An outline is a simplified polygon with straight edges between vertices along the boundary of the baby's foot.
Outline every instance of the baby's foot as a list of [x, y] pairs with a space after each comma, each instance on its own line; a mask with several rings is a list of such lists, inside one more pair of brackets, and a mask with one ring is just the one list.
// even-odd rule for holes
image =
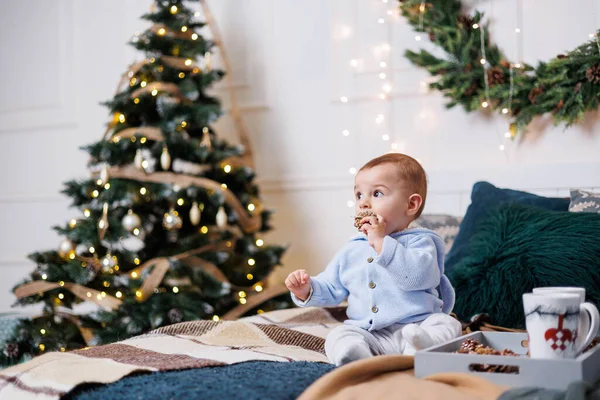
[[333, 361], [337, 367], [348, 363], [362, 359], [371, 357], [373, 355], [368, 348], [361, 346], [352, 346], [346, 348], [338, 353]]
[[415, 324], [409, 324], [402, 328], [402, 335], [403, 339], [407, 342], [407, 351], [411, 347], [417, 351], [423, 349], [430, 347], [436, 344], [432, 337], [425, 330], [419, 326]]

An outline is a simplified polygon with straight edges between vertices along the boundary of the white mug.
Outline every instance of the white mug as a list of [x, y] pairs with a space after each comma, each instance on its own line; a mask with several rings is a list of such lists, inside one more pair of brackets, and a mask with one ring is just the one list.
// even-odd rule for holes
[[[591, 321], [593, 318], [592, 314], [594, 314], [596, 319], [600, 319], [600, 314], [595, 306], [588, 308], [586, 308], [586, 312], [584, 312], [584, 318], [581, 318], [576, 339], [576, 345], [578, 345], [584, 349], [588, 347], [596, 335], [591, 335], [586, 339], [585, 335], [578, 333], [587, 332], [590, 330]], [[533, 293], [568, 293], [577, 294], [580, 299], [580, 303], [585, 303], [586, 292], [585, 288], [581, 287], [539, 287], [533, 289]]]
[[[548, 358], [552, 359], [563, 358], [574, 358], [584, 350], [582, 343], [576, 343], [576, 338], [580, 335], [585, 337], [584, 343], [588, 341], [589, 336], [594, 337], [598, 329], [599, 321], [598, 316], [591, 311], [592, 303], [581, 303], [579, 294], [569, 293], [546, 292], [548, 293], [523, 293], [523, 301], [527, 331], [529, 338], [529, 353], [531, 358]], [[588, 311], [590, 316], [590, 328], [584, 332], [577, 332], [581, 324], [580, 320], [584, 318], [582, 310]]]

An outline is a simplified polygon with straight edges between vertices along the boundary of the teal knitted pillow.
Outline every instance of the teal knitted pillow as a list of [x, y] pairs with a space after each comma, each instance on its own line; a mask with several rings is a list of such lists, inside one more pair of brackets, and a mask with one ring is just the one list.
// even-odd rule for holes
[[514, 328], [524, 328], [524, 318], [522, 306], [522, 294], [540, 286], [581, 286], [586, 288], [588, 300], [600, 306], [600, 214], [551, 211], [518, 205], [506, 205], [499, 208], [491, 214], [479, 225], [469, 244], [466, 257], [462, 259], [448, 275], [456, 290], [456, 303], [453, 311], [464, 321], [479, 313], [488, 313], [494, 324]]

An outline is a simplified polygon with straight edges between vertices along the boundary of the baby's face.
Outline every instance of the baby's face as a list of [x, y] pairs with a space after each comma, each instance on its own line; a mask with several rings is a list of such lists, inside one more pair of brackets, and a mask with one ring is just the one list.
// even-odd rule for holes
[[411, 221], [411, 217], [407, 216], [407, 211], [410, 195], [413, 193], [407, 189], [405, 184], [399, 177], [396, 167], [392, 164], [381, 164], [372, 168], [363, 170], [358, 173], [355, 178], [355, 211], [357, 215], [360, 211], [370, 210], [382, 217], [386, 224], [385, 235], [405, 229]]

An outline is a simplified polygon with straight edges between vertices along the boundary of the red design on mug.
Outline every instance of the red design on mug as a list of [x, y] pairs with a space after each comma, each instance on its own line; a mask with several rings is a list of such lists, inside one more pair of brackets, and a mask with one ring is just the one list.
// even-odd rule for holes
[[563, 330], [563, 324], [564, 314], [558, 316], [558, 328], [554, 328], [548, 329], [545, 333], [545, 339], [551, 346], [553, 350], [557, 352], [561, 352], [565, 351], [568, 345], [573, 343], [575, 339], [571, 330], [564, 328]]

